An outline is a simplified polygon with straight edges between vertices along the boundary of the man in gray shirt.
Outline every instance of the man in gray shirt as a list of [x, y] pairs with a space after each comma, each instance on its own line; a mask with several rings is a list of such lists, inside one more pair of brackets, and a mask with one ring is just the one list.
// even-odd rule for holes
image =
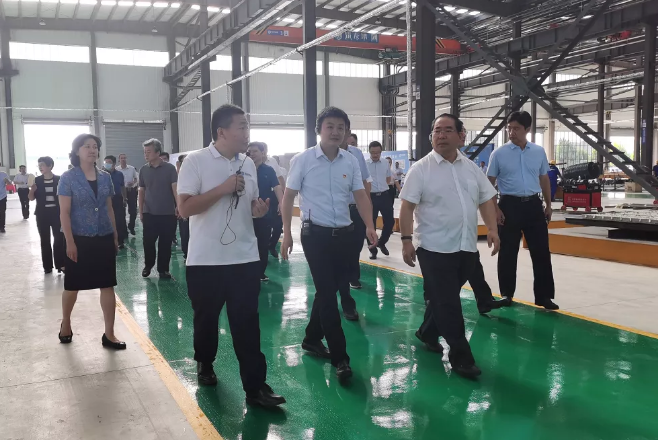
[[157, 264], [157, 270], [161, 279], [170, 279], [169, 266], [171, 255], [171, 245], [176, 231], [177, 219], [176, 195], [177, 191], [177, 174], [176, 169], [173, 165], [163, 161], [160, 156], [162, 152], [162, 143], [156, 139], [150, 139], [143, 144], [146, 163], [139, 171], [139, 212], [143, 227], [143, 242], [145, 257], [145, 267], [141, 273], [144, 278], [149, 276], [153, 267], [156, 263], [156, 252], [155, 245], [158, 241]]

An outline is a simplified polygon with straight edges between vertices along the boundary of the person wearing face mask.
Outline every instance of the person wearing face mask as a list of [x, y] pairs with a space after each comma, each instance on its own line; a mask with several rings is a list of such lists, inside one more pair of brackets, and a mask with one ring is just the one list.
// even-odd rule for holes
[[117, 228], [119, 249], [124, 249], [124, 242], [128, 236], [128, 231], [125, 218], [125, 208], [127, 201], [127, 191], [125, 186], [124, 175], [123, 173], [116, 169], [116, 156], [109, 155], [105, 157], [103, 166], [106, 172], [110, 174], [114, 188], [115, 195], [113, 196], [112, 201], [115, 218], [115, 223]]

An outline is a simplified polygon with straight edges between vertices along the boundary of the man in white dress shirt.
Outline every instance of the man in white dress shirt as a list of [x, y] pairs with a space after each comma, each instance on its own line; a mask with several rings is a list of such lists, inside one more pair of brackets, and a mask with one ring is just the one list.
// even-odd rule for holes
[[13, 182], [16, 187], [20, 202], [22, 211], [23, 218], [28, 220], [29, 216], [29, 184], [29, 178], [26, 172], [26, 166], [22, 164], [19, 168], [19, 172], [14, 178]]
[[123, 172], [127, 198], [127, 204], [129, 215], [128, 229], [131, 235], [135, 236], [135, 225], [137, 213], [138, 187], [138, 174], [135, 168], [127, 163], [127, 156], [124, 152], [119, 155], [119, 164], [116, 168], [118, 171]]
[[[450, 347], [449, 359], [453, 370], [460, 375], [473, 378], [481, 374], [466, 338], [460, 298], [460, 290], [471, 274], [477, 259], [477, 248], [478, 206], [488, 229], [487, 240], [494, 256], [498, 251], [500, 244], [497, 230], [495, 201], [496, 191], [478, 167], [458, 150], [463, 141], [463, 123], [454, 115], [442, 114], [434, 122], [431, 137], [433, 151], [416, 163], [409, 171], [401, 195], [400, 225], [403, 244], [403, 256], [405, 263], [413, 267], [417, 255], [425, 282], [429, 311], [425, 316], [425, 320], [432, 320]], [[418, 249], [414, 248], [411, 235], [414, 218]]]

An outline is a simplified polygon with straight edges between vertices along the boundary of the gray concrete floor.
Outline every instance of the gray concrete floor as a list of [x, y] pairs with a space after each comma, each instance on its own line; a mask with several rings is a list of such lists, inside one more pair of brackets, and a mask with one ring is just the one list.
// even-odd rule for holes
[[34, 217], [23, 221], [17, 195], [9, 195], [7, 214], [7, 233], [0, 236], [0, 250], [3, 260], [0, 270], [0, 303], [3, 309], [0, 324], [0, 439], [49, 439], [75, 440], [108, 439], [197, 439], [196, 435], [151, 362], [117, 314], [116, 335], [127, 342], [129, 348], [123, 352], [107, 351], [100, 345], [104, 327], [98, 291], [81, 292], [72, 316], [73, 344], [60, 345], [57, 336], [61, 320], [61, 297], [64, 276], [44, 275], [41, 264], [39, 238]]

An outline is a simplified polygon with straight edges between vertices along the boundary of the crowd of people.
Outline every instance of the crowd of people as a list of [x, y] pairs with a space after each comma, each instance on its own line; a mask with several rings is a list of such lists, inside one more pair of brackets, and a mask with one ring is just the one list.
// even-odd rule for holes
[[[527, 111], [509, 114], [507, 125], [510, 142], [493, 151], [486, 172], [460, 152], [466, 133], [461, 119], [446, 113], [436, 118], [430, 135], [433, 151], [413, 164], [405, 175], [399, 164], [383, 160], [381, 143], [370, 142], [366, 160], [351, 129], [349, 116], [339, 108], [327, 107], [317, 116], [316, 131], [321, 141], [293, 157], [288, 174], [267, 152], [266, 143], [249, 141], [249, 124], [242, 108], [227, 104], [212, 113], [212, 145], [180, 156], [174, 166], [157, 138], [143, 142], [145, 165], [139, 170], [128, 164], [126, 155], [104, 157], [103, 170], [97, 169], [102, 140], [88, 133], [74, 139], [70, 156], [72, 167], [60, 176], [54, 175], [51, 157], [38, 158], [40, 174], [20, 199], [37, 200], [36, 214], [45, 273], [64, 272], [60, 342], [73, 342], [71, 314], [80, 290], [99, 289], [105, 324], [102, 346], [119, 351], [127, 346], [114, 334], [116, 270], [116, 256], [130, 234], [134, 236], [137, 215], [143, 228], [144, 266], [141, 275], [148, 278], [154, 267], [161, 279], [170, 279], [169, 265], [178, 227], [186, 266], [186, 283], [194, 314], [194, 354], [199, 384], [214, 385], [217, 381], [213, 365], [218, 350], [218, 324], [221, 310], [225, 304], [247, 403], [271, 408], [286, 403], [266, 382], [267, 364], [260, 348], [258, 298], [262, 282], [269, 281], [266, 272], [269, 254], [278, 258], [277, 244], [282, 233], [281, 257], [288, 261], [294, 245], [293, 206], [298, 198], [301, 224], [299, 240], [316, 289], [309, 321], [300, 345], [307, 353], [329, 360], [341, 382], [353, 376], [336, 295], [340, 294], [343, 316], [352, 322], [360, 318], [350, 289], [362, 289], [359, 258], [366, 242], [371, 259], [390, 254], [387, 245], [394, 231], [394, 198], [402, 199], [399, 217], [403, 261], [412, 267], [418, 262], [424, 278], [425, 318], [415, 336], [431, 351], [441, 353], [440, 335], [450, 348], [449, 359], [453, 371], [470, 379], [481, 374], [466, 338], [459, 291], [467, 281], [472, 285], [480, 314], [512, 305], [516, 287], [516, 268], [521, 234], [526, 238], [533, 264], [535, 303], [549, 310], [556, 310], [547, 225], [552, 216], [549, 165], [543, 148], [525, 140], [533, 121]], [[477, 246], [478, 209], [487, 228], [487, 241], [493, 255], [498, 254], [498, 279], [503, 299], [495, 300], [484, 275]], [[25, 177], [13, 180], [15, 184], [28, 186]], [[375, 228], [381, 213], [382, 225], [379, 237]]]

